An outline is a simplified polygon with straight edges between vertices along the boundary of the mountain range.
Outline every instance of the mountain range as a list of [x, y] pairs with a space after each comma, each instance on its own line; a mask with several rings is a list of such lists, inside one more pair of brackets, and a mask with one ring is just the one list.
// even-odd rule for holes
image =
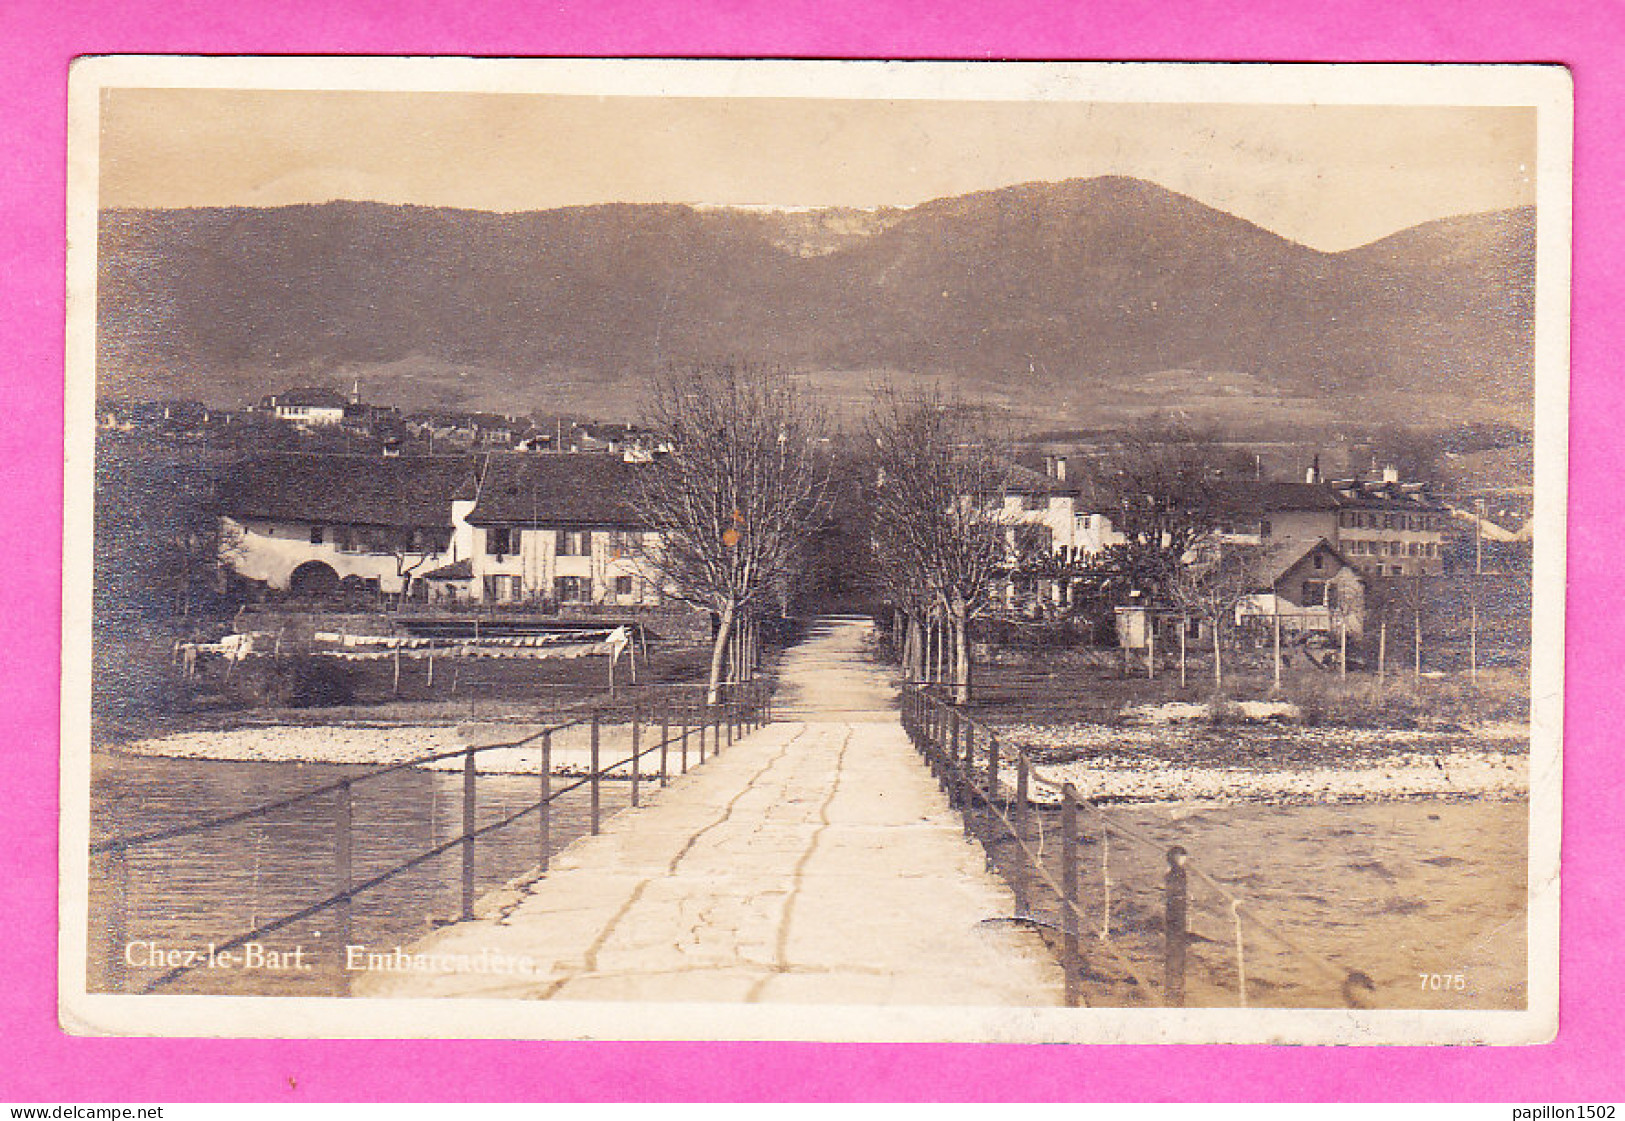
[[511, 214], [343, 201], [290, 207], [103, 211], [98, 244], [98, 391], [112, 397], [188, 396], [225, 404], [300, 384], [362, 385], [367, 398], [401, 404], [635, 416], [646, 372], [674, 362], [724, 359], [776, 363], [802, 372], [841, 407], [858, 407], [877, 380], [929, 380], [1032, 421], [1086, 424], [1151, 411], [1185, 414], [1237, 428], [1360, 419], [1418, 424], [1487, 420], [1526, 425], [1532, 412], [1535, 218], [1533, 207], [1440, 219], [1343, 253], [1320, 252], [1144, 180], [1110, 177], [1013, 186], [896, 209], [787, 211], [669, 204], [610, 204]]

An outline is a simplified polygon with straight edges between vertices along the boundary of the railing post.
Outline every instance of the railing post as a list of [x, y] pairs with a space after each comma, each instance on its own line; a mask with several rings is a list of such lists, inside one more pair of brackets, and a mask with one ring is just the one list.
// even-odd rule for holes
[[724, 717], [723, 717], [726, 727], [727, 747], [732, 748], [734, 741], [734, 722], [736, 714], [734, 703], [731, 699], [726, 703]]
[[[1020, 845], [1025, 845], [1028, 807], [1029, 765], [1025, 750], [1016, 748], [1017, 778], [1012, 819], [1015, 840]], [[1012, 878], [1016, 888], [1018, 908], [1022, 914], [1030, 914], [1031, 908], [1024, 852], [1015, 865], [1021, 870]]]
[[465, 921], [474, 919], [474, 894], [475, 842], [474, 835], [476, 816], [476, 761], [473, 749], [469, 749], [465, 754], [463, 785], [463, 835], [461, 844], [462, 854], [462, 917]]
[[663, 789], [668, 783], [669, 726], [669, 714], [663, 706], [660, 724], [660, 748], [659, 752], [660, 766], [660, 784]]
[[631, 791], [630, 804], [634, 809], [640, 805], [640, 764], [641, 736], [640, 715], [639, 707], [634, 706], [632, 718], [631, 749]]
[[1167, 851], [1168, 870], [1166, 881], [1165, 941], [1165, 988], [1167, 1006], [1182, 1007], [1185, 1002], [1185, 976], [1187, 941], [1187, 854], [1185, 848], [1175, 845]]
[[996, 735], [990, 733], [988, 739], [987, 790], [990, 808], [997, 801], [999, 790], [1000, 746]]
[[680, 772], [685, 775], [688, 771], [688, 762], [690, 727], [689, 711], [685, 708], [683, 712], [681, 724], [680, 755]]
[[334, 811], [335, 855], [335, 894], [343, 896], [335, 908], [334, 966], [336, 991], [342, 996], [347, 990], [346, 963], [347, 947], [353, 939], [353, 907], [349, 893], [353, 884], [353, 805], [352, 786], [350, 780], [342, 780], [336, 793]]
[[951, 710], [948, 714], [946, 733], [941, 743], [931, 745], [931, 754], [934, 761], [939, 764], [950, 756], [953, 744], [957, 743], [961, 725], [959, 714]]
[[126, 949], [130, 895], [129, 855], [121, 845], [108, 850], [108, 880], [112, 889], [108, 927], [108, 985], [115, 992], [124, 992], [127, 986]]
[[590, 831], [594, 836], [600, 832], [600, 713], [595, 709], [591, 716], [590, 733]]
[[1061, 824], [1062, 839], [1061, 898], [1063, 942], [1062, 964], [1065, 987], [1065, 1003], [1067, 1007], [1078, 1007], [1080, 999], [1081, 966], [1079, 954], [1078, 890], [1078, 823], [1076, 790], [1071, 783], [1063, 785]]
[[541, 743], [542, 761], [541, 759], [540, 790], [541, 798], [539, 810], [539, 866], [541, 871], [547, 872], [550, 861], [551, 797], [551, 729], [543, 732]]
[[[975, 725], [967, 723], [962, 729], [961, 736], [964, 752], [962, 765], [956, 760], [957, 781], [963, 830], [965, 836], [970, 837], [972, 833], [971, 814], [975, 786], [974, 769], [974, 753]], [[951, 758], [958, 756], [958, 745], [951, 744], [949, 748]]]

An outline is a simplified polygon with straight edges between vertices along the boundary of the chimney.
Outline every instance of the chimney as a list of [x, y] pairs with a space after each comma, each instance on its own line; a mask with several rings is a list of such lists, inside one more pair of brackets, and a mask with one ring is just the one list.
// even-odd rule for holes
[[1390, 465], [1386, 465], [1382, 468], [1381, 477], [1383, 483], [1397, 483], [1399, 480], [1399, 474], [1396, 467]]
[[1046, 477], [1051, 478], [1056, 477], [1056, 456], [1046, 454], [1044, 458], [1044, 472]]
[[1318, 484], [1322, 482], [1320, 466], [1318, 453], [1314, 456], [1312, 465], [1306, 472], [1306, 483], [1311, 484]]
[[1057, 480], [1064, 481], [1067, 479], [1068, 459], [1066, 455], [1060, 455], [1055, 457], [1054, 461], [1055, 467], [1054, 475]]

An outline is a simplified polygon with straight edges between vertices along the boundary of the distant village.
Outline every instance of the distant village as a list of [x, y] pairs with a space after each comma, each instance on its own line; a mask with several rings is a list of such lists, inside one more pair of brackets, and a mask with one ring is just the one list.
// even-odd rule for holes
[[[330, 388], [297, 388], [267, 396], [247, 409], [214, 409], [195, 401], [99, 402], [98, 427], [103, 433], [228, 447], [235, 461], [214, 497], [221, 567], [260, 597], [307, 603], [365, 603], [394, 609], [631, 612], [673, 606], [651, 559], [661, 546], [634, 509], [638, 473], [672, 448], [660, 434], [630, 424], [438, 410], [409, 413], [363, 400], [358, 385], [348, 395]], [[1362, 473], [1324, 472], [1316, 455], [1296, 478], [1225, 477], [1203, 485], [1207, 533], [1184, 560], [1193, 571], [1232, 559], [1240, 582], [1226, 608], [1238, 623], [1265, 616], [1295, 632], [1361, 634], [1372, 587], [1485, 566], [1526, 565], [1531, 525], [1483, 503], [1446, 502], [1429, 483], [1374, 460]], [[1016, 450], [999, 497], [1009, 550], [994, 599], [1011, 619], [1072, 616], [1091, 601], [1115, 605], [1120, 642], [1154, 641], [1154, 618], [1133, 616], [1137, 592], [1108, 560], [1127, 543], [1125, 512], [1113, 509], [1072, 455], [1035, 442]]]

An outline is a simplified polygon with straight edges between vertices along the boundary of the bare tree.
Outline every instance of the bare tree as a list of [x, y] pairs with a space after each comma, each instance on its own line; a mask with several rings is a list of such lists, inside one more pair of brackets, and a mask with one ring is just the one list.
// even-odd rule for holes
[[783, 371], [745, 365], [715, 364], [668, 371], [654, 380], [646, 415], [648, 425], [670, 438], [673, 448], [644, 473], [631, 502], [652, 540], [643, 557], [673, 596], [714, 612], [718, 620], [708, 679], [708, 703], [716, 704], [730, 638], [752, 615], [780, 601], [790, 573], [798, 567], [804, 547], [827, 515], [829, 460], [820, 449], [825, 419]]
[[1209, 540], [1221, 516], [1220, 484], [1242, 464], [1208, 435], [1180, 423], [1149, 419], [1121, 433], [1116, 450], [1093, 466], [1093, 479], [1113, 528], [1123, 540], [1102, 551], [1094, 566], [1120, 575], [1128, 586], [1155, 599], [1166, 599], [1191, 554]]
[[1189, 563], [1178, 566], [1164, 589], [1165, 600], [1185, 617], [1193, 617], [1209, 625], [1214, 660], [1213, 669], [1215, 691], [1223, 689], [1222, 647], [1225, 624], [1233, 620], [1237, 607], [1253, 591], [1252, 568], [1246, 548], [1224, 547], [1212, 542], [1202, 548], [1200, 554]]
[[932, 391], [909, 395], [881, 388], [867, 425], [874, 456], [873, 524], [877, 562], [896, 603], [910, 615], [910, 673], [918, 673], [919, 633], [934, 612], [946, 621], [952, 646], [950, 661], [956, 704], [969, 703], [972, 683], [968, 625], [990, 606], [996, 578], [1009, 566], [1008, 523], [1002, 509], [1008, 461], [983, 414]]

